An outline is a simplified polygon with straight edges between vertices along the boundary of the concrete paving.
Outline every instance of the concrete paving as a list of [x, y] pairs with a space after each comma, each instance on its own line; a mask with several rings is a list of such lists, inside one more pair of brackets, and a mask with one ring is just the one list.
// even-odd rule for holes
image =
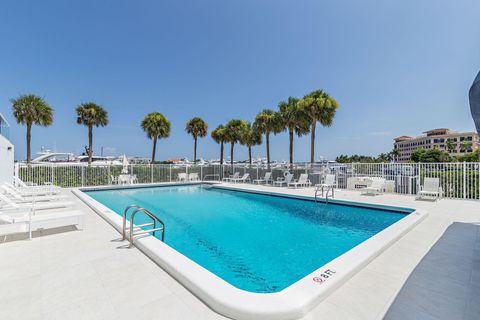
[[[76, 207], [86, 212], [86, 229], [78, 231], [66, 228], [40, 234], [32, 240], [18, 240], [0, 244], [0, 319], [137, 319], [226, 319], [210, 309], [168, 274], [137, 249], [125, 249], [123, 243], [117, 241], [120, 235], [107, 223], [71, 194]], [[414, 319], [436, 319], [432, 310], [440, 304], [448, 306], [452, 299], [465, 300], [462, 316], [472, 312], [478, 315], [477, 304], [472, 296], [478, 289], [464, 286], [467, 280], [473, 283], [480, 283], [478, 232], [477, 242], [473, 243], [473, 236], [457, 236], [463, 228], [469, 228], [480, 221], [480, 202], [443, 199], [437, 202], [417, 201], [411, 196], [387, 194], [379, 196], [362, 196], [359, 192], [338, 190], [335, 195], [336, 199], [427, 209], [430, 214], [426, 219], [380, 255], [306, 315], [303, 319], [382, 319], [386, 314], [390, 317], [403, 314], [415, 315]], [[313, 188], [293, 189], [246, 185], [241, 188], [252, 188], [304, 195], [313, 195]], [[411, 293], [420, 294], [430, 287], [428, 304], [419, 305], [403, 297]], [[469, 269], [462, 263], [445, 264], [449, 253], [456, 260], [469, 256], [476, 269]], [[431, 286], [442, 272], [447, 272], [452, 278], [443, 277], [437, 287]], [[447, 300], [445, 293], [455, 289], [460, 295]], [[430, 248], [434, 253], [433, 257], [428, 259]], [[458, 311], [452, 311], [448, 315], [459, 315]], [[464, 254], [458, 253], [460, 245]]]

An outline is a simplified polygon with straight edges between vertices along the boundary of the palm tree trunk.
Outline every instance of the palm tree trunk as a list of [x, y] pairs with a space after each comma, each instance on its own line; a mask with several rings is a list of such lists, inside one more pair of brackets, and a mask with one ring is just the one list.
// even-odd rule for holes
[[231, 160], [231, 165], [233, 171], [233, 161], [234, 157], [233, 159], [234, 151], [234, 144], [232, 141], [231, 146], [230, 154]]
[[267, 168], [269, 171], [270, 167], [270, 156], [269, 139], [269, 133], [267, 130], [266, 135], [266, 143], [267, 159]]
[[156, 146], [157, 142], [157, 138], [155, 138], [157, 137], [153, 138], [153, 143], [152, 158], [151, 163], [153, 164], [155, 162]]
[[312, 165], [314, 162], [315, 143], [315, 137], [316, 121], [311, 123], [311, 157], [310, 161]]
[[252, 164], [252, 157], [251, 150], [251, 146], [248, 146], [249, 161], [250, 167]]
[[27, 146], [27, 163], [30, 163], [31, 159], [31, 132], [32, 124], [27, 124], [26, 138]]
[[91, 165], [92, 161], [93, 151], [93, 146], [92, 148], [93, 142], [93, 126], [89, 126], [88, 129], [88, 138], [89, 142], [88, 159], [88, 165]]
[[220, 156], [220, 165], [223, 165], [224, 151], [224, 142], [222, 141], [221, 140]]
[[294, 132], [293, 130], [289, 130], [289, 149], [290, 163], [290, 167], [293, 168], [293, 146]]
[[196, 163], [196, 159], [197, 145], [197, 137], [194, 137], [194, 164]]

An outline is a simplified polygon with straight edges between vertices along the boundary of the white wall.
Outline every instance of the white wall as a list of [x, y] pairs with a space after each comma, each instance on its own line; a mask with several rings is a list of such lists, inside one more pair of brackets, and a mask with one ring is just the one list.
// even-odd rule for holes
[[14, 146], [4, 136], [0, 135], [0, 183], [7, 182], [13, 183], [14, 161]]

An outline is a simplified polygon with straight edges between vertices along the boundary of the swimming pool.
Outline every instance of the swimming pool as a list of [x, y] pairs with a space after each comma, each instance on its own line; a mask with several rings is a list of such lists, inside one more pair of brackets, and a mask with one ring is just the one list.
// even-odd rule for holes
[[[254, 317], [261, 317], [288, 319], [303, 314], [316, 303], [341, 280], [369, 261], [387, 245], [406, 231], [419, 218], [414, 209], [360, 205], [346, 202], [316, 203], [310, 199], [275, 194], [237, 190], [226, 188], [196, 184], [120, 189], [85, 189], [84, 194], [92, 200], [85, 201], [103, 216], [107, 214], [118, 228], [124, 208], [133, 203], [147, 208], [161, 218], [166, 224], [165, 245], [152, 237], [143, 238], [135, 245], [151, 256], [157, 254], [157, 262], [214, 309], [223, 314], [240, 319]], [[397, 227], [399, 231], [390, 235], [384, 231]], [[285, 301], [284, 297], [292, 296], [292, 301]], [[268, 312], [264, 308], [276, 309]], [[365, 257], [360, 257], [363, 249]], [[147, 222], [139, 219], [138, 223]]]

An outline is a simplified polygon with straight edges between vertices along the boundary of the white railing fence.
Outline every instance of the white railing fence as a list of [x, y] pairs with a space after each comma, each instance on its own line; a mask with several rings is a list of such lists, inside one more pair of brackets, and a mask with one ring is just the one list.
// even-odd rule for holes
[[[422, 184], [424, 177], [439, 177], [444, 197], [452, 198], [480, 200], [480, 163], [464, 163], [414, 163], [410, 164], [398, 163], [358, 163], [342, 164], [332, 163], [311, 165], [307, 164], [297, 164], [292, 168], [285, 166], [268, 169], [264, 166], [230, 165], [183, 166], [164, 164], [137, 164], [128, 166], [128, 173], [136, 176], [138, 183], [155, 183], [176, 181], [179, 173], [191, 173], [196, 172], [203, 181], [219, 181], [225, 176], [238, 172], [242, 174], [249, 173], [251, 179], [258, 179], [264, 176], [266, 172], [272, 171], [273, 180], [283, 176], [287, 171], [293, 173], [296, 179], [302, 173], [308, 173], [312, 184], [320, 183], [326, 174], [335, 174], [338, 189], [353, 189], [359, 186], [351, 182], [359, 180], [353, 178], [370, 177], [382, 177], [386, 179], [389, 187], [389, 191], [402, 194], [416, 194]], [[72, 164], [34, 164], [16, 163], [15, 174], [24, 181], [34, 184], [52, 184], [64, 187], [78, 187], [110, 185], [115, 178], [121, 174], [123, 166], [113, 165], [95, 165], [91, 166]]]

